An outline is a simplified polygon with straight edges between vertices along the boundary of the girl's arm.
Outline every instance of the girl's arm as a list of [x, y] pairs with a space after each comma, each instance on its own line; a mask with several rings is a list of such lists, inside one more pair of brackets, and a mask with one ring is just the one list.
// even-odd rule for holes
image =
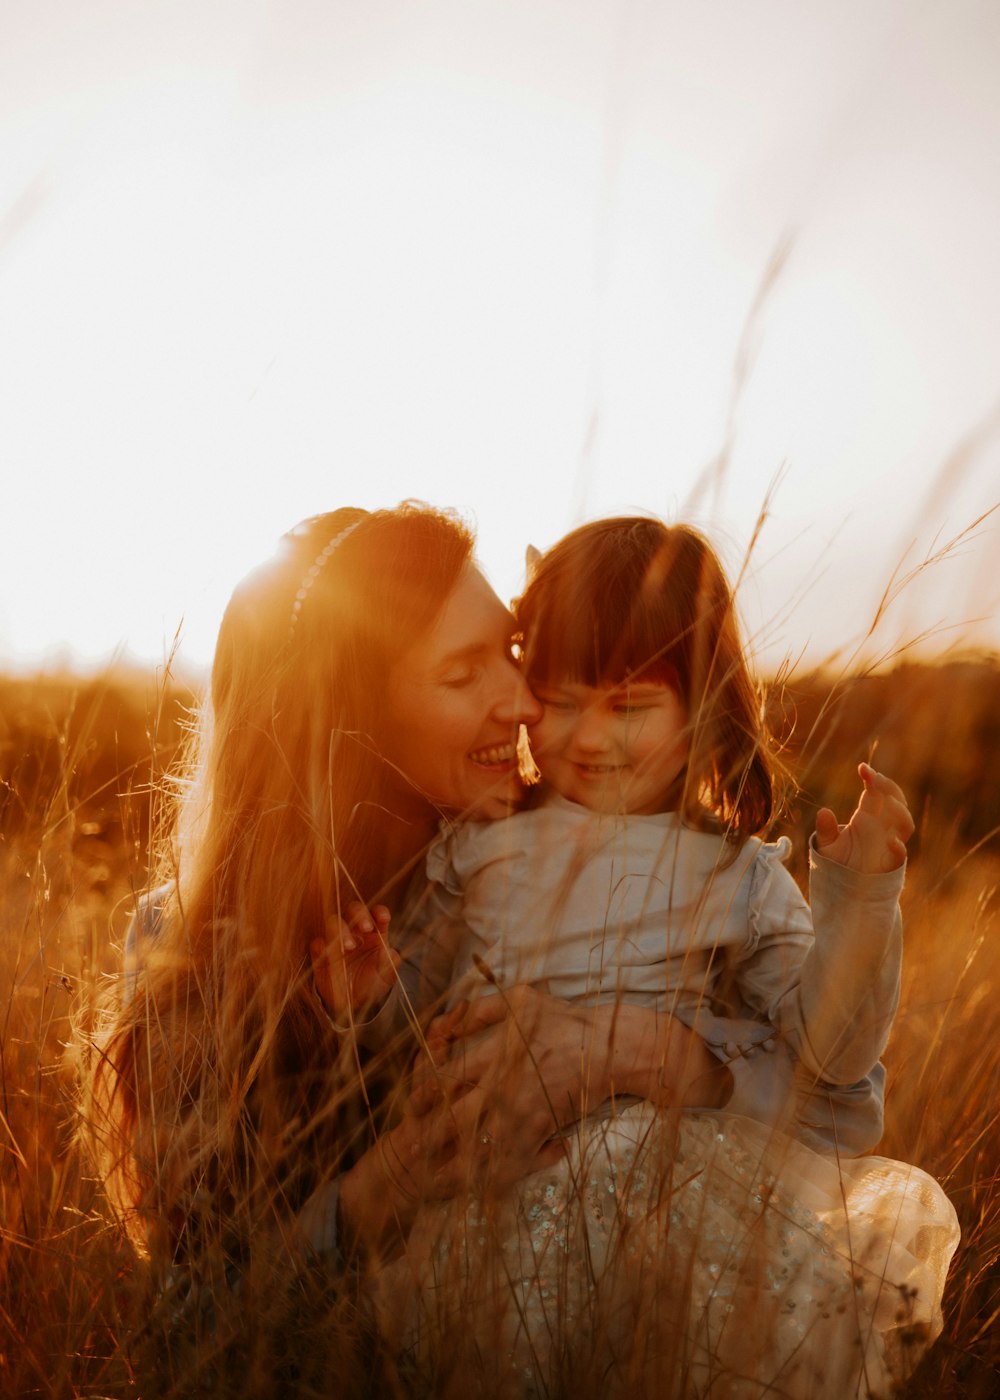
[[838, 1084], [851, 1084], [867, 1075], [883, 1054], [898, 1005], [901, 979], [902, 927], [898, 901], [902, 886], [902, 871], [863, 876], [812, 849], [810, 856], [810, 891], [816, 939], [801, 972], [798, 987], [784, 997], [779, 1018], [792, 1021], [797, 1033], [795, 1047], [801, 1061], [820, 1078]]
[[[807, 1074], [828, 1084], [853, 1085], [868, 1077], [884, 1050], [898, 1002], [901, 958], [901, 927], [898, 902], [904, 875], [905, 842], [914, 827], [901, 792], [894, 783], [862, 764], [863, 796], [850, 821], [841, 828], [825, 809], [818, 817], [816, 838], [810, 851], [811, 914], [787, 873], [772, 862], [762, 887], [752, 896], [751, 919], [755, 926], [755, 944], [738, 969], [740, 990], [748, 1003], [780, 1029]], [[806, 933], [810, 916], [816, 938]]]
[[[400, 957], [389, 941], [390, 910], [384, 905], [376, 905], [370, 911], [359, 901], [352, 901], [345, 910], [346, 918], [330, 921], [326, 938], [312, 940], [310, 951], [315, 988], [331, 1020], [340, 1032], [357, 1034], [366, 1048], [378, 1048], [389, 1040], [401, 1025], [398, 986]], [[359, 1036], [363, 1028], [367, 1037]]]

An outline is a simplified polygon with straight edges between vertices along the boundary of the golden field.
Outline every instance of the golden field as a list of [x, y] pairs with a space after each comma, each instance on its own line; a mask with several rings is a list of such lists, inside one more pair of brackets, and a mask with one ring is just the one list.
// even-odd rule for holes
[[[98, 679], [0, 680], [0, 1203], [0, 1396], [126, 1397], [275, 1394], [275, 1366], [298, 1353], [293, 1394], [381, 1394], [362, 1345], [302, 1287], [291, 1300], [258, 1309], [250, 1289], [234, 1310], [224, 1364], [195, 1350], [165, 1358], [163, 1313], [151, 1313], [151, 1280], [114, 1225], [75, 1136], [77, 1056], [73, 1026], [85, 1034], [119, 965], [121, 940], [136, 895], [146, 884], [154, 794], [177, 754], [190, 693], [145, 677], [111, 675]], [[906, 956], [903, 1000], [890, 1047], [887, 1122], [883, 1153], [923, 1166], [941, 1181], [957, 1208], [964, 1233], [945, 1299], [946, 1331], [903, 1394], [983, 1400], [1000, 1392], [1000, 665], [982, 658], [833, 682], [817, 677], [793, 679], [771, 697], [774, 720], [798, 788], [784, 826], [795, 837], [798, 872], [815, 808], [824, 803], [846, 817], [857, 794], [856, 764], [868, 758], [904, 785], [917, 823], [905, 896]], [[215, 1334], [202, 1340], [205, 1353], [224, 1347]]]

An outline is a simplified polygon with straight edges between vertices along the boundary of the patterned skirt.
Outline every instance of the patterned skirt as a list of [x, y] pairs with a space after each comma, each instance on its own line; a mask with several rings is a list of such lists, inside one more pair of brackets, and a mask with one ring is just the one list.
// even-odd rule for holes
[[578, 1125], [562, 1162], [521, 1182], [514, 1193], [422, 1208], [405, 1256], [382, 1269], [371, 1285], [380, 1330], [393, 1347], [415, 1393], [438, 1397], [659, 1396], [688, 1400], [830, 1400], [891, 1396], [942, 1329], [941, 1296], [959, 1233], [955, 1211], [937, 1183], [918, 1168], [879, 1157], [837, 1160], [736, 1115], [693, 1113], [672, 1117], [643, 1103], [609, 1120]]

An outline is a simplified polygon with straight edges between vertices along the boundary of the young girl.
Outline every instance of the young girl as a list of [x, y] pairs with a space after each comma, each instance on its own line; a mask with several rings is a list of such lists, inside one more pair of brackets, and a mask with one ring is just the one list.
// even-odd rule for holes
[[[460, 917], [460, 941], [452, 971], [451, 1003], [529, 982], [568, 1000], [652, 1005], [696, 1028], [736, 1077], [730, 1109], [769, 1121], [787, 1120], [807, 1143], [855, 1155], [874, 1146], [881, 1134], [882, 1054], [898, 1002], [902, 932], [898, 905], [912, 820], [899, 787], [864, 764], [861, 804], [843, 831], [830, 811], [820, 811], [810, 861], [812, 913], [784, 865], [791, 843], [764, 844], [756, 835], [773, 816], [772, 762], [756, 691], [741, 649], [732, 596], [720, 563], [705, 539], [684, 525], [669, 529], [651, 518], [602, 520], [573, 532], [539, 562], [518, 610], [528, 680], [545, 713], [531, 731], [532, 751], [542, 780], [529, 809], [498, 823], [466, 822], [431, 850], [427, 871]], [[760, 1046], [774, 1053], [767, 1075], [744, 1076], [741, 1061]]]
[[[403, 1264], [383, 1274], [382, 1309], [447, 1394], [478, 1378], [492, 1393], [537, 1394], [599, 1375], [601, 1389], [712, 1397], [887, 1395], [941, 1329], [940, 1298], [958, 1232], [954, 1211], [936, 1183], [915, 1168], [875, 1158], [838, 1160], [839, 1135], [863, 1137], [881, 1093], [878, 1064], [899, 996], [899, 896], [911, 819], [897, 785], [862, 764], [862, 801], [844, 829], [823, 810], [811, 854], [813, 916], [781, 863], [789, 844], [764, 845], [756, 835], [772, 818], [771, 764], [756, 694], [741, 650], [731, 591], [713, 550], [695, 531], [638, 518], [608, 520], [576, 530], [539, 561], [518, 611], [527, 677], [546, 714], [532, 729], [532, 747], [543, 781], [529, 809], [497, 822], [464, 824], [433, 850], [428, 870], [462, 914], [454, 997], [497, 994], [527, 981], [568, 1000], [637, 1002], [687, 1021], [732, 1061], [749, 1045], [778, 1042], [770, 1103], [732, 1101], [726, 1114], [659, 1114], [648, 1104], [615, 1102], [584, 1118], [569, 1136], [565, 1162], [523, 1183], [514, 1200], [422, 1211]], [[736, 1035], [718, 1010], [747, 1017]], [[795, 1138], [738, 1114], [785, 1124]], [[457, 1308], [468, 1345], [456, 1341]]]

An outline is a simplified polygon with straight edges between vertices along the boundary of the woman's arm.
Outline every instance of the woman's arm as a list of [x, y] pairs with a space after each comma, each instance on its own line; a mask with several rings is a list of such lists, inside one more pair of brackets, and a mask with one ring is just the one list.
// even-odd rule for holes
[[[317, 1192], [300, 1216], [300, 1226], [311, 1248], [350, 1256], [358, 1246], [381, 1253], [399, 1248], [422, 1202], [465, 1194], [472, 1187], [502, 1191], [561, 1156], [557, 1133], [611, 1097], [638, 1096], [661, 1106], [722, 1106], [731, 1091], [732, 1075], [705, 1047], [700, 1037], [671, 1017], [643, 1008], [612, 1003], [594, 1007], [576, 1006], [525, 986], [462, 1005], [433, 1022], [417, 1062], [413, 1092], [403, 1119], [365, 1153], [351, 1169]], [[314, 949], [317, 987], [328, 1007], [337, 1000]]]
[[635, 1095], [663, 1107], [723, 1107], [732, 1089], [730, 1072], [707, 1050], [699, 1036], [673, 1018], [645, 1008], [615, 1003], [596, 1006], [572, 1005], [523, 985], [508, 993], [484, 997], [440, 1020], [444, 1031], [429, 1036], [436, 1063], [424, 1060], [417, 1073], [411, 1106], [417, 1114], [444, 1100], [451, 1100], [453, 1115], [463, 1137], [486, 1136], [507, 1148], [514, 1143], [538, 1145], [611, 1098]]
[[504, 1192], [524, 1177], [558, 1161], [564, 1149], [557, 1133], [609, 1098], [634, 1094], [661, 1106], [722, 1107], [731, 1091], [732, 1077], [694, 1033], [670, 1017], [643, 1008], [613, 1004], [591, 1007], [574, 1006], [527, 987], [518, 987], [507, 996], [491, 996], [457, 1008], [433, 1023], [414, 1077], [414, 1090], [400, 1122], [376, 1141], [350, 1169], [316, 1192], [299, 1216], [299, 1231], [310, 1249], [351, 1258], [359, 1249], [385, 1257], [399, 1252], [421, 1204], [467, 1194], [471, 1189]]
[[399, 1252], [421, 1204], [468, 1194], [471, 1189], [505, 1191], [518, 1180], [560, 1159], [563, 1146], [527, 1133], [512, 1134], [502, 1155], [495, 1154], [494, 1141], [484, 1130], [465, 1134], [463, 1117], [449, 1101], [442, 1099], [422, 1112], [407, 1111], [396, 1127], [381, 1135], [351, 1168], [318, 1189], [298, 1215], [298, 1232], [308, 1248], [317, 1253], [334, 1253], [345, 1262], [360, 1252], [386, 1258]]

